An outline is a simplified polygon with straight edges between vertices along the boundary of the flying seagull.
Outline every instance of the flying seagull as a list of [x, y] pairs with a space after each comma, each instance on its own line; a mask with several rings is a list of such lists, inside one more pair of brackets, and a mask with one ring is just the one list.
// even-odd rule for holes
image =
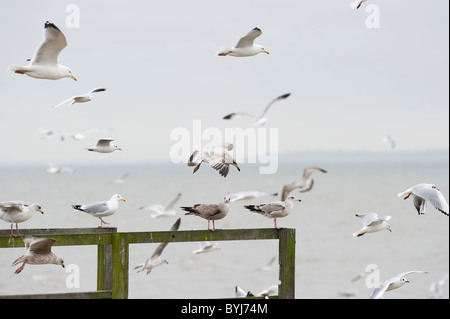
[[242, 37], [234, 47], [230, 48], [220, 48], [219, 53], [218, 51], [218, 56], [248, 57], [256, 55], [260, 53], [264, 53], [269, 54], [269, 52], [265, 50], [263, 46], [256, 44], [254, 44], [254, 40], [262, 34], [262, 31], [257, 27], [248, 32], [246, 36]]
[[[165, 249], [169, 242], [164, 242], [158, 245], [158, 246], [150, 258], [147, 259], [145, 263], [139, 265], [134, 268], [137, 272], [141, 272], [142, 271], [147, 270], [147, 276], [152, 270], [152, 269], [163, 264], [168, 264], [167, 260], [163, 259], [161, 255], [164, 249]], [[177, 231], [179, 228], [181, 222], [181, 218], [179, 218], [173, 225], [170, 230], [171, 231]]]
[[398, 197], [404, 197], [405, 200], [412, 196], [413, 198], [414, 205], [417, 210], [419, 215], [423, 215], [425, 212], [426, 201], [430, 202], [434, 207], [445, 215], [449, 216], [449, 206], [446, 200], [442, 194], [436, 186], [432, 184], [425, 183], [421, 183], [407, 189], [407, 190], [398, 194]]
[[378, 215], [375, 213], [370, 213], [368, 214], [355, 214], [355, 216], [361, 218], [361, 221], [363, 225], [363, 228], [353, 234], [353, 237], [358, 237], [362, 236], [367, 233], [371, 233], [383, 230], [387, 230], [391, 232], [390, 225], [386, 222], [391, 219], [391, 216], [386, 216], [378, 218]]
[[233, 149], [233, 145], [229, 143], [225, 143], [221, 145], [210, 146], [206, 146], [202, 151], [195, 150], [190, 157], [187, 165], [191, 167], [195, 166], [193, 173], [197, 171], [202, 163], [207, 163], [214, 169], [218, 171], [221, 176], [226, 177], [229, 172], [229, 165], [234, 165], [240, 172], [240, 168], [236, 161], [228, 152]]
[[266, 115], [270, 107], [275, 103], [279, 101], [283, 100], [287, 98], [291, 95], [291, 93], [287, 93], [287, 94], [282, 95], [272, 100], [265, 108], [262, 114], [258, 116], [243, 112], [234, 112], [227, 115], [223, 117], [223, 119], [228, 120], [229, 120], [237, 116], [248, 116], [256, 119], [254, 123], [253, 122], [253, 126], [262, 126], [266, 123], [268, 119]]
[[47, 21], [44, 25], [44, 38], [36, 50], [28, 66], [10, 66], [9, 70], [18, 74], [25, 74], [33, 78], [57, 80], [65, 77], [69, 77], [76, 81], [77, 79], [72, 75], [72, 71], [67, 67], [58, 63], [58, 57], [61, 51], [68, 45], [64, 35], [54, 24]]
[[72, 98], [67, 99], [60, 103], [52, 107], [55, 108], [56, 108], [65, 104], [69, 104], [72, 105], [76, 103], [82, 103], [91, 101], [93, 98], [92, 94], [94, 93], [107, 91], [106, 90], [106, 88], [98, 88], [94, 89], [85, 94], [71, 97]]
[[64, 268], [65, 267], [63, 259], [55, 254], [51, 251], [51, 247], [57, 240], [50, 238], [41, 238], [30, 236], [23, 236], [23, 240], [25, 244], [26, 251], [25, 255], [20, 257], [13, 262], [12, 266], [22, 263], [21, 267], [17, 268], [14, 274], [19, 274], [24, 268], [26, 264], [53, 264], [60, 265]]
[[297, 188], [299, 188], [301, 193], [302, 192], [306, 192], [311, 190], [314, 184], [314, 182], [311, 176], [314, 172], [327, 173], [327, 171], [323, 169], [315, 167], [308, 167], [304, 169], [302, 178], [301, 179], [290, 184], [284, 186], [282, 192], [282, 200], [285, 200], [291, 192], [293, 190]]
[[123, 150], [113, 143], [115, 141], [114, 139], [106, 138], [101, 138], [103, 139], [99, 139], [95, 147], [86, 148], [86, 150], [101, 153], [109, 153], [113, 152], [117, 150]]
[[401, 287], [406, 283], [407, 283], [411, 282], [404, 277], [406, 276], [413, 273], [421, 273], [428, 274], [428, 272], [424, 271], [409, 271], [397, 275], [397, 276], [391, 278], [381, 283], [380, 286], [375, 289], [370, 297], [370, 299], [380, 299], [383, 295], [385, 292], [400, 288]]

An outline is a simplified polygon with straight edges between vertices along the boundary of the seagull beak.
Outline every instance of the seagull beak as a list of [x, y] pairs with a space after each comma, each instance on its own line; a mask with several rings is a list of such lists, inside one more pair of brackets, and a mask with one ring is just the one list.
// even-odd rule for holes
[[126, 199], [122, 198], [121, 200], [125, 202], [126, 202]]
[[71, 75], [71, 78], [76, 81], [77, 81], [77, 78], [75, 76]]
[[267, 51], [263, 51], [267, 54], [271, 54]]

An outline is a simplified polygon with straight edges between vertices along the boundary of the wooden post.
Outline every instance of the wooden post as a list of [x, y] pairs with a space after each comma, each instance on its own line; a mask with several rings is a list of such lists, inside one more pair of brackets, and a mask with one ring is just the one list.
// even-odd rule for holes
[[278, 294], [280, 299], [295, 299], [295, 229], [288, 229], [284, 228], [280, 229], [279, 246], [279, 279], [280, 281]]
[[97, 291], [108, 290], [112, 290], [112, 245], [98, 245], [97, 269]]
[[114, 233], [112, 241], [112, 299], [128, 299], [128, 278], [129, 256], [129, 246], [128, 237], [127, 233]]

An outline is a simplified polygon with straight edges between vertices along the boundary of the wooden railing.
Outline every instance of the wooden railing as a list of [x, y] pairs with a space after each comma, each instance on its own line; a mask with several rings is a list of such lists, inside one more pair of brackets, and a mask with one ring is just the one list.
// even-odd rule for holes
[[[295, 299], [295, 229], [283, 228], [279, 230], [273, 228], [269, 229], [237, 229], [217, 230], [213, 232], [207, 230], [179, 231], [127, 232], [117, 232], [117, 228], [63, 228], [59, 229], [20, 229], [21, 234], [57, 239], [54, 246], [92, 245], [98, 245], [97, 272], [97, 291], [85, 292], [23, 295], [0, 295], [0, 298], [50, 298], [119, 299], [128, 299], [129, 251], [129, 245], [144, 243], [179, 242], [224, 241], [247, 240], [270, 240], [277, 239], [279, 243], [279, 283], [278, 299]], [[0, 230], [0, 248], [24, 247], [23, 240], [19, 237], [11, 237], [9, 230]]]

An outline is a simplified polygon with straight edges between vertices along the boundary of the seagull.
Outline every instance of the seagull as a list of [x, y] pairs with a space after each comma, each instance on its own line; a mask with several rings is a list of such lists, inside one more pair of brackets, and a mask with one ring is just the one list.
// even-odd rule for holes
[[432, 283], [429, 289], [430, 291], [430, 298], [433, 299], [442, 299], [443, 297], [443, 287], [445, 286], [449, 279], [449, 273], [447, 272], [443, 277], [436, 281]]
[[272, 100], [265, 108], [262, 114], [258, 116], [253, 115], [248, 113], [241, 112], [237, 112], [231, 113], [223, 117], [223, 119], [228, 120], [240, 115], [245, 116], [256, 118], [255, 122], [253, 124], [254, 127], [262, 126], [267, 122], [268, 118], [265, 117], [266, 114], [271, 106], [275, 103], [279, 101], [283, 100], [287, 98], [291, 95], [291, 93], [287, 93], [287, 94], [282, 95]]
[[65, 267], [63, 259], [55, 254], [51, 251], [51, 247], [57, 240], [50, 238], [41, 238], [30, 236], [23, 236], [23, 240], [25, 244], [26, 251], [25, 255], [20, 257], [13, 262], [12, 267], [20, 263], [24, 263], [17, 270], [16, 268], [15, 274], [19, 274], [24, 268], [26, 264], [53, 264], [60, 265], [64, 268]]
[[249, 290], [247, 293], [240, 287], [238, 286], [235, 286], [235, 296], [238, 298], [255, 297], [254, 296]]
[[292, 209], [295, 201], [301, 202], [301, 200], [291, 196], [284, 201], [278, 201], [265, 204], [253, 205], [249, 205], [243, 206], [251, 211], [258, 213], [266, 217], [274, 219], [274, 226], [277, 230], [281, 228], [277, 226], [276, 220], [279, 218], [284, 217], [288, 215]]
[[221, 48], [218, 53], [218, 56], [248, 57], [256, 55], [260, 53], [264, 53], [269, 54], [269, 52], [265, 50], [263, 46], [254, 44], [254, 40], [262, 34], [262, 31], [257, 27], [248, 32], [246, 36], [242, 37], [235, 46], [230, 49], [228, 48]]
[[[168, 244], [170, 242], [164, 242], [158, 245], [158, 246], [150, 258], [147, 259], [145, 263], [139, 265], [134, 268], [135, 270], [138, 269], [137, 272], [141, 272], [142, 271], [147, 270], [147, 276], [152, 270], [152, 269], [163, 264], [168, 264], [167, 260], [166, 260], [160, 257], [163, 251]], [[177, 231], [179, 228], [181, 222], [181, 218], [179, 218], [173, 225], [170, 230], [171, 231]]]
[[391, 136], [392, 135], [389, 135], [382, 140], [383, 143], [386, 143], [390, 144], [392, 150], [394, 150], [396, 146], [396, 142], [395, 141]]
[[278, 285], [273, 285], [265, 289], [256, 295], [259, 296], [268, 297], [270, 295], [274, 295], [278, 294]]
[[76, 81], [78, 80], [72, 75], [72, 71], [66, 66], [58, 64], [58, 56], [63, 49], [68, 45], [64, 35], [54, 24], [47, 21], [44, 26], [44, 38], [36, 50], [28, 66], [10, 66], [8, 70], [20, 74], [25, 74], [33, 78], [57, 80], [65, 77], [69, 77]]
[[313, 172], [327, 173], [327, 171], [323, 169], [315, 167], [308, 167], [304, 169], [302, 178], [301, 179], [290, 184], [284, 186], [282, 192], [282, 200], [285, 200], [293, 189], [299, 188], [301, 193], [302, 192], [306, 192], [311, 190], [313, 186], [314, 182], [311, 176]]
[[109, 181], [108, 184], [119, 185], [124, 184], [125, 182], [125, 178], [126, 178], [131, 174], [128, 172], [124, 174], [120, 177]]
[[65, 104], [71, 103], [69, 104], [72, 105], [76, 103], [82, 103], [91, 101], [93, 98], [92, 94], [94, 93], [106, 91], [106, 88], [99, 87], [92, 90], [87, 93], [82, 95], [74, 96], [52, 107], [55, 108], [56, 108]]
[[216, 250], [220, 250], [220, 248], [217, 243], [210, 243], [209, 241], [199, 242], [199, 249], [192, 251], [193, 254], [197, 254], [208, 253]]
[[113, 215], [117, 211], [119, 207], [119, 201], [127, 201], [120, 195], [115, 193], [108, 201], [98, 202], [93, 204], [81, 205], [71, 205], [73, 209], [81, 211], [89, 214], [100, 219], [101, 223], [100, 228], [103, 228], [103, 224], [110, 224], [101, 219], [104, 217]]
[[117, 146], [113, 143], [116, 140], [108, 138], [102, 138], [104, 139], [99, 139], [96, 146], [90, 148], [86, 148], [86, 150], [101, 153], [109, 153], [113, 152], [117, 150], [123, 150]]
[[270, 193], [255, 191], [242, 191], [244, 192], [239, 192], [227, 194], [230, 198], [230, 202], [237, 202], [235, 201], [254, 199], [259, 197], [270, 196], [278, 196], [278, 193]]
[[405, 283], [409, 283], [409, 281], [404, 277], [406, 276], [413, 273], [421, 273], [428, 274], [428, 272], [424, 271], [409, 271], [400, 274], [385, 281], [380, 284], [379, 287], [375, 289], [370, 297], [370, 299], [380, 299], [383, 295], [385, 292], [396, 289], [402, 287]]
[[[218, 203], [206, 204], [196, 204], [191, 207], [181, 207], [181, 209], [188, 212], [184, 215], [193, 215], [198, 216], [207, 220], [208, 220], [208, 230], [215, 231], [215, 220], [219, 220], [224, 218], [228, 214], [229, 208], [230, 198], [227, 196], [225, 196], [223, 202]], [[210, 228], [210, 223], [212, 220], [213, 228]]]
[[276, 256], [273, 256], [267, 264], [261, 267], [257, 268], [258, 271], [269, 271], [273, 268], [271, 266], [276, 260]]
[[353, 234], [353, 237], [358, 237], [362, 236], [367, 233], [371, 233], [383, 230], [387, 230], [391, 232], [390, 225], [386, 222], [391, 219], [391, 216], [386, 216], [378, 218], [378, 215], [375, 213], [370, 213], [368, 214], [355, 214], [355, 216], [361, 218], [362, 223], [364, 227], [358, 231]]
[[[42, 215], [43, 213], [41, 206], [37, 204], [30, 204], [23, 201], [8, 201], [4, 202], [0, 202], [0, 219], [5, 221], [11, 223], [11, 234], [13, 237], [22, 236], [19, 231], [18, 224], [19, 223], [26, 221], [32, 217], [35, 212], [40, 212]], [[13, 226], [14, 222], [16, 224], [17, 236], [13, 231]]]
[[139, 207], [140, 210], [149, 211], [153, 211], [156, 212], [149, 217], [153, 218], [168, 217], [175, 216], [177, 212], [173, 209], [176, 202], [178, 202], [182, 194], [178, 193], [176, 197], [165, 207], [161, 205], [148, 205]]
[[201, 163], [205, 162], [209, 164], [213, 169], [218, 170], [220, 175], [224, 177], [228, 176], [229, 170], [229, 165], [234, 165], [240, 172], [240, 168], [236, 161], [227, 151], [231, 151], [233, 148], [233, 144], [229, 143], [223, 143], [225, 144], [213, 146], [209, 145], [204, 148], [201, 153], [197, 150], [194, 151], [190, 157], [187, 165], [191, 167], [195, 166], [193, 173], [195, 173], [200, 167]]
[[425, 183], [421, 183], [407, 189], [407, 190], [398, 194], [398, 197], [404, 197], [405, 200], [412, 195], [415, 208], [417, 209], [419, 215], [424, 215], [425, 211], [426, 202], [429, 201], [434, 207], [445, 215], [449, 216], [449, 206], [446, 200], [442, 194], [436, 186], [432, 184]]
[[47, 172], [51, 174], [56, 174], [69, 173], [69, 174], [73, 173], [73, 169], [66, 167], [56, 166], [51, 163], [48, 164]]

